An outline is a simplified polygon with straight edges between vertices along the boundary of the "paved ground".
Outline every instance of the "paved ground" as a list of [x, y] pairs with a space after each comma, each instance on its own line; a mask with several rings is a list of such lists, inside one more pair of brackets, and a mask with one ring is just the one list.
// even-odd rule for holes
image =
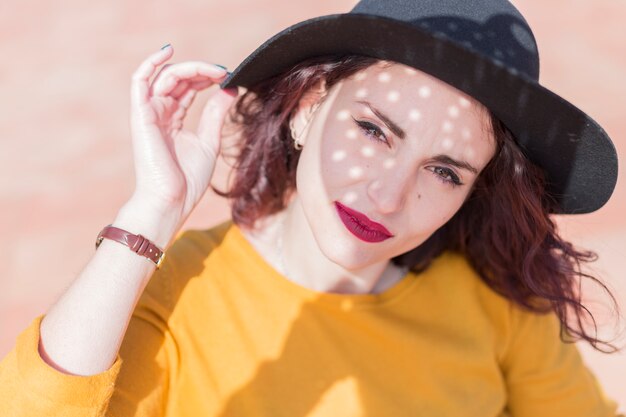
[[[55, 301], [93, 253], [93, 241], [100, 228], [112, 220], [118, 208], [130, 196], [133, 172], [128, 127], [128, 89], [130, 74], [145, 55], [169, 42], [176, 46], [175, 61], [198, 59], [218, 62], [232, 69], [264, 39], [290, 24], [313, 15], [348, 11], [354, 1], [231, 0], [227, 2], [182, 0], [177, 2], [122, 1], [88, 2], [66, 0], [61, 7], [45, 1], [5, 2], [0, 7], [0, 206], [2, 210], [0, 252], [0, 358], [8, 352], [20, 330]], [[613, 138], [622, 161], [626, 161], [626, 120], [623, 115], [626, 93], [626, 27], [626, 2], [613, 0], [554, 0], [547, 2], [520, 0], [515, 2], [535, 29], [542, 57], [542, 82], [593, 115]], [[626, 241], [626, 188], [622, 171], [613, 199], [602, 210], [590, 215], [558, 219], [563, 232], [577, 244], [600, 252], [601, 259], [594, 267], [618, 297], [626, 315], [626, 283], [623, 272]], [[607, 391], [626, 411], [626, 354], [602, 355], [583, 344], [578, 344], [586, 360]], [[227, 217], [226, 203], [209, 193], [187, 222], [187, 227], [208, 227]], [[201, 95], [189, 118], [195, 125], [203, 99]], [[610, 324], [611, 315], [597, 303], [598, 315]], [[225, 170], [221, 169], [217, 183], [223, 180]]]

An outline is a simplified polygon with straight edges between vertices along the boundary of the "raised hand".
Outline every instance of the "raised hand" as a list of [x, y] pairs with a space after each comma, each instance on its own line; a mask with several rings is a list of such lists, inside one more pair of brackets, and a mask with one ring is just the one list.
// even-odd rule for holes
[[173, 48], [169, 46], [147, 57], [133, 74], [131, 86], [131, 129], [136, 177], [136, 187], [132, 200], [143, 207], [158, 210], [180, 210], [181, 220], [185, 219], [197, 204], [209, 185], [220, 150], [222, 126], [227, 112], [237, 96], [237, 91], [217, 89], [210, 96], [205, 106], [196, 132], [185, 130], [182, 125], [188, 109], [198, 92], [224, 80], [227, 74], [224, 68], [207, 62], [193, 61], [164, 65], [151, 83], [150, 80], [159, 67], [173, 56]]

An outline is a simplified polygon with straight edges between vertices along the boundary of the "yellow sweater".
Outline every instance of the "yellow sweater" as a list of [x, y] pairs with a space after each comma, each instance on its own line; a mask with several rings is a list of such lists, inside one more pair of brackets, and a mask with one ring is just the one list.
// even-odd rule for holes
[[0, 416], [105, 416], [118, 417], [143, 416], [192, 417], [227, 416], [300, 417], [327, 416], [528, 417], [615, 417], [617, 404], [605, 396], [593, 374], [586, 368], [575, 345], [561, 343], [556, 315], [538, 315], [522, 311], [484, 285], [461, 255], [446, 252], [424, 273], [412, 273], [381, 294], [347, 295], [313, 292], [286, 279], [265, 262], [230, 220], [209, 230], [183, 232], [168, 251], [163, 267], [155, 272], [134, 313], [117, 360], [108, 371], [89, 377], [65, 375], [46, 365], [37, 353], [41, 315], [19, 336], [15, 347], [0, 364]]

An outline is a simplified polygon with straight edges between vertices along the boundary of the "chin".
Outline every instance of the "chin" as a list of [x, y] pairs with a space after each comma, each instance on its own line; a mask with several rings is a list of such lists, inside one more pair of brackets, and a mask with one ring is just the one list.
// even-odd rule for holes
[[380, 252], [376, 253], [377, 249], [373, 245], [368, 250], [361, 245], [371, 245], [367, 243], [358, 241], [348, 236], [330, 236], [326, 234], [326, 240], [321, 242], [318, 241], [318, 245], [322, 253], [331, 261], [347, 270], [357, 270], [362, 269], [377, 263], [388, 261], [390, 258], [382, 258], [372, 255], [380, 255]]

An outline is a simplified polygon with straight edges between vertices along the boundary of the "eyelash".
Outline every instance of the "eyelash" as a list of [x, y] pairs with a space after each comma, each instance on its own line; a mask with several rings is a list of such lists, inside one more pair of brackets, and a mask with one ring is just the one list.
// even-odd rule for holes
[[[390, 148], [392, 148], [384, 132], [376, 125], [370, 122], [358, 120], [352, 117], [355, 123], [364, 134], [371, 140], [379, 143], [383, 143]], [[451, 169], [443, 167], [434, 167], [433, 173], [438, 170], [444, 174], [436, 174], [436, 176], [441, 182], [455, 187], [463, 185], [458, 176]], [[384, 139], [380, 139], [381, 135]]]

